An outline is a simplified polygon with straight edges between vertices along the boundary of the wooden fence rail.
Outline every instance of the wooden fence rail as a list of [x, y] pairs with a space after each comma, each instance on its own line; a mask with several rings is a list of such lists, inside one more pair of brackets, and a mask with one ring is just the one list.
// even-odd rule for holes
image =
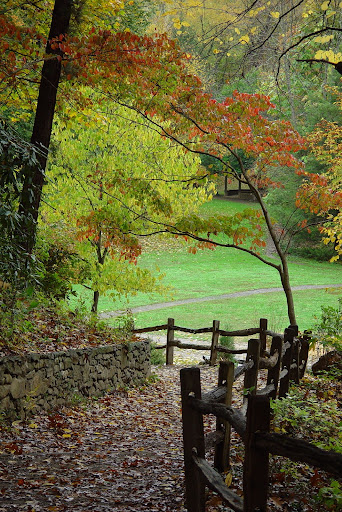
[[[185, 368], [180, 371], [181, 382], [183, 434], [187, 512], [205, 512], [205, 486], [211, 488], [221, 496], [231, 509], [237, 512], [266, 512], [269, 476], [269, 454], [279, 455], [318, 467], [340, 477], [342, 473], [342, 455], [320, 449], [307, 442], [282, 435], [270, 433], [270, 393], [262, 394], [256, 388], [249, 390], [247, 410], [246, 416], [241, 410], [231, 407], [231, 397], [233, 381], [240, 372], [235, 370], [232, 362], [220, 362], [218, 387], [201, 397], [200, 368]], [[218, 471], [223, 472], [229, 468], [230, 431], [231, 427], [239, 434], [245, 444], [245, 453], [243, 471], [243, 499], [227, 487]], [[277, 388], [276, 375], [280, 366], [283, 340], [278, 336], [274, 341], [274, 354], [278, 351], [278, 358], [274, 357], [274, 361], [268, 371], [268, 380], [274, 381], [268, 386], [274, 397]], [[244, 372], [254, 372], [244, 381], [250, 383], [255, 377], [255, 365], [260, 347], [260, 340], [251, 340], [246, 363], [242, 367]], [[216, 416], [216, 431], [204, 437], [203, 414], [212, 414]], [[214, 466], [216, 470], [209, 465], [205, 458], [206, 447], [215, 446]], [[283, 370], [292, 371], [286, 365], [290, 359], [288, 355]], [[289, 340], [289, 333], [285, 333], [285, 345]], [[285, 347], [285, 355], [289, 349]], [[292, 341], [292, 347], [297, 343]]]
[[[240, 349], [238, 350], [230, 349], [219, 344], [219, 336], [249, 337], [258, 334], [260, 342], [260, 349], [262, 353], [266, 350], [266, 342], [267, 336], [271, 336], [275, 334], [267, 329], [268, 319], [260, 319], [259, 323], [259, 327], [243, 329], [233, 331], [229, 331], [220, 329], [220, 322], [214, 319], [212, 327], [207, 327], [195, 329], [175, 325], [175, 320], [169, 317], [167, 324], [142, 328], [133, 329], [133, 333], [145, 333], [166, 330], [166, 344], [154, 347], [158, 349], [166, 349], [166, 365], [172, 365], [174, 358], [174, 347], [183, 349], [204, 350], [210, 352], [209, 365], [215, 365], [218, 353], [243, 354], [247, 352], [247, 349]], [[187, 343], [176, 340], [174, 336], [175, 332], [181, 332], [194, 334], [211, 333], [211, 345]]]
[[[210, 351], [209, 365], [216, 365], [217, 353], [240, 354], [246, 354], [246, 367], [240, 367], [235, 370], [237, 376], [245, 372], [245, 389], [250, 390], [250, 394], [256, 394], [258, 375], [260, 369], [267, 369], [267, 383], [264, 390], [259, 390], [257, 394], [267, 394], [272, 398], [276, 398], [278, 392], [280, 397], [284, 397], [288, 391], [290, 381], [298, 382], [304, 374], [307, 362], [309, 347], [309, 341], [306, 336], [303, 340], [298, 338], [298, 328], [295, 324], [285, 329], [284, 334], [277, 334], [267, 330], [268, 324], [267, 319], [260, 318], [259, 327], [228, 331], [219, 329], [220, 322], [214, 319], [212, 327], [208, 327], [196, 329], [190, 329], [175, 325], [175, 319], [169, 318], [167, 324], [139, 329], [134, 329], [134, 333], [150, 332], [167, 329], [166, 344], [158, 347], [166, 349], [166, 365], [172, 365], [174, 358], [174, 348]], [[212, 333], [211, 345], [186, 343], [173, 339], [176, 331], [196, 333]], [[219, 336], [235, 336], [246, 337], [259, 334], [258, 339], [249, 339], [246, 349], [231, 349], [219, 344]], [[267, 352], [266, 340], [272, 333], [272, 341], [269, 352]]]

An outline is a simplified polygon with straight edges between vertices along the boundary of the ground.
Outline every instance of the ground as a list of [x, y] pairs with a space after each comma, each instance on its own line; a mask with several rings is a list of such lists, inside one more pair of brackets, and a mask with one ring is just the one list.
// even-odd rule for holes
[[[184, 494], [179, 382], [179, 366], [157, 368], [152, 376], [155, 382], [145, 387], [114, 392], [92, 403], [82, 403], [47, 415], [43, 414], [34, 417], [27, 422], [17, 422], [9, 429], [2, 432], [0, 463], [1, 479], [0, 489], [1, 497], [0, 511], [12, 512], [69, 511], [77, 512], [156, 511], [180, 512], [184, 510], [183, 498]], [[201, 371], [207, 389], [214, 387], [217, 377], [217, 368], [206, 367]]]
[[[150, 382], [139, 388], [114, 391], [97, 400], [76, 403], [48, 414], [40, 414], [22, 422], [14, 422], [11, 426], [2, 425], [0, 447], [0, 512], [125, 512], [185, 512], [179, 373], [181, 366], [154, 367]], [[317, 488], [326, 483], [325, 477], [304, 465], [298, 465], [293, 479], [281, 472], [273, 460], [275, 471], [272, 475], [270, 490], [269, 510], [273, 512], [325, 511], [329, 509], [309, 505], [302, 508], [298, 494], [298, 483], [303, 495], [317, 492]], [[241, 494], [243, 448], [237, 435], [233, 433], [231, 454], [232, 472], [232, 489]], [[205, 392], [216, 386], [218, 368], [200, 365], [202, 388]], [[228, 512], [217, 496], [209, 493], [206, 512]], [[234, 405], [241, 406], [242, 384], [241, 379], [234, 384]], [[205, 430], [213, 428], [215, 419], [206, 419]]]

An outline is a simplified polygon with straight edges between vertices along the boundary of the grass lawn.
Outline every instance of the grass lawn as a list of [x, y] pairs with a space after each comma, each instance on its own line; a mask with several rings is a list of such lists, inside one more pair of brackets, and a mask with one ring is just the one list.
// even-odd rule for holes
[[[170, 289], [165, 295], [140, 293], [125, 300], [114, 300], [109, 296], [100, 298], [99, 311], [113, 311], [172, 300], [203, 297], [261, 288], [273, 288], [281, 286], [279, 275], [277, 271], [249, 255], [235, 249], [219, 248], [213, 251], [209, 250], [199, 251], [194, 255], [189, 253], [183, 243], [179, 241], [155, 240], [148, 244], [139, 264], [143, 267], [153, 270], [159, 269], [165, 275], [164, 282]], [[261, 317], [267, 317], [275, 323], [288, 324], [285, 299], [282, 293], [267, 294], [195, 304], [191, 304], [136, 314], [136, 323], [139, 327], [164, 323], [167, 317], [174, 317], [178, 324], [194, 327], [209, 325], [213, 319], [217, 319], [233, 328], [246, 327], [251, 326], [251, 319], [254, 323]], [[342, 283], [342, 265], [299, 258], [289, 258], [290, 273], [292, 286], [307, 284], [312, 285]], [[321, 305], [334, 305], [337, 301], [336, 295], [331, 295], [322, 290], [309, 290], [294, 293], [299, 325], [301, 330], [311, 326], [313, 315], [319, 313]], [[245, 208], [245, 204], [217, 199], [203, 206], [202, 211], [205, 216], [239, 211]], [[80, 292], [86, 303], [90, 303], [91, 294]], [[258, 207], [249, 202], [248, 207]]]
[[[214, 319], [220, 320], [221, 328], [232, 330], [259, 326], [259, 318], [268, 318], [268, 328], [281, 333], [289, 324], [284, 295], [278, 292], [218, 301], [212, 301], [176, 306], [134, 314], [135, 326], [140, 327], [158, 325], [166, 323], [168, 317], [174, 318], [176, 325], [192, 328], [209, 327]], [[294, 292], [294, 299], [297, 306], [297, 321], [301, 331], [312, 328], [315, 321], [314, 316], [320, 314], [321, 305], [337, 307], [337, 298], [336, 293], [328, 293], [323, 289]], [[116, 325], [116, 319], [108, 319], [109, 324]]]

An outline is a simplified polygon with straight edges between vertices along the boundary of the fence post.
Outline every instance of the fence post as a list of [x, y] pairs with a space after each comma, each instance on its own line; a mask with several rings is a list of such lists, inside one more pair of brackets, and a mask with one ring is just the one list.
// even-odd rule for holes
[[292, 355], [290, 369], [290, 381], [292, 381], [296, 383], [299, 383], [299, 346], [297, 336], [298, 338], [298, 326], [296, 325], [290, 325], [289, 328], [290, 330], [291, 328], [294, 333], [294, 337], [292, 344]]
[[299, 364], [299, 376], [300, 380], [304, 376], [306, 368], [308, 357], [310, 342], [310, 338], [311, 340], [310, 334], [305, 331], [303, 336], [300, 340]]
[[174, 341], [174, 319], [172, 318], [168, 318], [167, 327], [167, 336], [166, 345], [167, 343], [166, 350], [166, 365], [173, 365], [174, 352], [174, 348], [175, 347], [170, 344]]
[[290, 370], [292, 359], [292, 354], [293, 340], [295, 335], [295, 331], [290, 328], [286, 328], [284, 332], [284, 341], [285, 351], [283, 355], [282, 366], [282, 370], [280, 374], [279, 394], [279, 398], [285, 397], [287, 393], [289, 388], [290, 376]]
[[183, 435], [186, 496], [186, 505], [188, 512], [204, 512], [205, 508], [205, 487], [199, 471], [193, 461], [192, 454], [194, 447], [197, 451], [197, 456], [204, 458], [205, 456], [203, 417], [201, 413], [191, 408], [189, 404], [189, 395], [193, 396], [200, 399], [201, 395], [200, 372], [199, 368], [185, 368], [180, 371], [181, 385], [182, 411]]
[[270, 407], [269, 398], [265, 396], [248, 396], [248, 402], [245, 447], [245, 454], [243, 478], [244, 504], [244, 512], [266, 512], [267, 508], [268, 481], [269, 477], [269, 453], [265, 448], [259, 449], [255, 446], [255, 432], [269, 432], [270, 424]]
[[[224, 430], [224, 439], [215, 447], [214, 466], [219, 472], [223, 472], [229, 469], [230, 465], [229, 461], [230, 449], [231, 424], [227, 421], [223, 421], [217, 418], [216, 423], [216, 430]], [[219, 371], [218, 386], [225, 385], [227, 389], [223, 402], [225, 405], [230, 406], [232, 401], [232, 391], [234, 379], [234, 362], [222, 361], [220, 363]]]
[[248, 349], [247, 353], [246, 362], [253, 360], [252, 361], [254, 362], [253, 367], [245, 372], [244, 385], [244, 392], [250, 395], [256, 395], [258, 372], [259, 368], [260, 348], [260, 340], [256, 339], [250, 339], [248, 342]]
[[210, 362], [210, 366], [214, 366], [216, 364], [217, 358], [217, 349], [219, 338], [219, 329], [220, 323], [218, 320], [214, 320], [213, 323], [212, 341], [211, 343]]
[[293, 343], [292, 354], [290, 370], [290, 380], [296, 383], [297, 385], [299, 382], [299, 342], [298, 338], [294, 338]]
[[273, 356], [276, 351], [278, 352], [278, 360], [275, 366], [268, 370], [267, 381], [267, 385], [273, 384], [275, 389], [271, 392], [269, 396], [274, 399], [276, 398], [278, 386], [280, 371], [282, 360], [282, 352], [283, 342], [281, 336], [276, 336], [272, 338], [272, 343], [270, 351], [270, 356]]
[[260, 341], [260, 350], [262, 354], [266, 349], [266, 335], [265, 331], [267, 330], [268, 322], [268, 320], [263, 318], [261, 318], [259, 322], [260, 329], [260, 333], [259, 337]]

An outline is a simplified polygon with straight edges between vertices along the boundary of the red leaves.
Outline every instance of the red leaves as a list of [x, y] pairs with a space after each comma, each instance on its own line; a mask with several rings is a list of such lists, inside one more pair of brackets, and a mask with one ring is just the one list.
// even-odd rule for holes
[[5, 452], [10, 453], [16, 455], [20, 455], [23, 453], [23, 449], [21, 445], [15, 442], [11, 442], [4, 445], [3, 447], [5, 451]]

